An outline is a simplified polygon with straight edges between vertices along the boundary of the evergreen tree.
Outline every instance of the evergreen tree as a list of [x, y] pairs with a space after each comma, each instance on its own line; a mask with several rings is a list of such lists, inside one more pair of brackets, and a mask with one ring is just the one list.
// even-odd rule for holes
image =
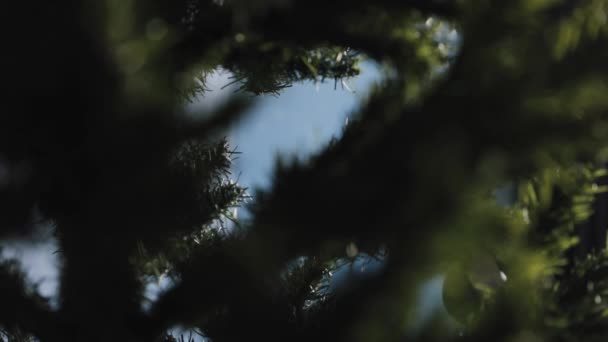
[[[59, 245], [61, 281], [58, 306], [52, 306], [25, 277], [17, 262], [5, 259], [0, 265], [0, 339], [15, 341], [175, 341], [169, 332], [176, 326], [191, 328], [216, 342], [258, 339], [273, 341], [585, 341], [604, 340], [608, 335], [608, 256], [605, 250], [606, 229], [605, 164], [608, 160], [608, 67], [608, 0], [403, 0], [351, 1], [241, 0], [105, 0], [64, 2], [10, 1], [2, 4], [2, 110], [0, 128], [0, 240], [37, 238], [39, 224], [51, 225]], [[271, 190], [253, 192], [250, 221], [237, 221], [231, 211], [249, 195], [230, 176], [232, 149], [223, 137], [225, 130], [245, 115], [256, 94], [279, 94], [295, 82], [339, 81], [359, 74], [358, 64], [364, 57], [376, 61], [385, 71], [384, 80], [375, 87], [339, 137], [307, 162], [278, 162]], [[413, 330], [419, 286], [434, 274], [445, 274], [443, 297], [448, 311], [461, 325], [455, 334], [440, 316]], [[219, 68], [230, 71], [241, 90], [217, 110], [187, 116], [186, 103], [205, 96], [207, 76]], [[380, 270], [336, 284], [332, 273], [362, 260], [379, 259]], [[163, 274], [174, 284], [144, 309], [144, 286]], [[495, 190], [515, 182], [518, 197], [506, 207], [496, 203]]]

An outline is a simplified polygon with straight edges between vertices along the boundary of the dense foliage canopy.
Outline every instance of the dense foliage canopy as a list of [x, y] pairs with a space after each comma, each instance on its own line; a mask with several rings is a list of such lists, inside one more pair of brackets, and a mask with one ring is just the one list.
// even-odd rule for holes
[[[0, 115], [0, 240], [36, 239], [42, 226], [51, 226], [59, 245], [61, 281], [58, 304], [53, 306], [25, 278], [17, 261], [5, 259], [0, 265], [0, 339], [54, 341], [174, 341], [169, 332], [176, 326], [191, 328], [216, 342], [258, 339], [269, 341], [604, 341], [608, 335], [608, 258], [605, 251], [607, 206], [603, 165], [608, 161], [608, 0], [348, 0], [319, 1], [277, 0], [88, 0], [84, 1], [4, 1], [0, 33], [3, 109]], [[358, 63], [365, 58], [377, 62], [386, 74], [344, 129], [344, 133], [308, 161], [278, 162], [270, 191], [250, 191], [251, 219], [238, 221], [231, 213], [249, 194], [230, 177], [232, 149], [222, 136], [245, 115], [258, 94], [277, 94], [296, 82], [336, 82], [358, 75]], [[218, 109], [194, 115], [185, 112], [188, 101], [205, 100], [208, 76], [218, 69], [229, 70], [240, 91]], [[435, 274], [445, 274], [443, 300], [457, 325], [440, 315], [413, 328], [420, 285]], [[331, 274], [349, 264], [377, 258], [378, 270], [337, 282]], [[145, 306], [145, 285], [163, 275], [174, 284]], [[515, 188], [517, 195], [507, 204], [496, 201], [496, 189]]]

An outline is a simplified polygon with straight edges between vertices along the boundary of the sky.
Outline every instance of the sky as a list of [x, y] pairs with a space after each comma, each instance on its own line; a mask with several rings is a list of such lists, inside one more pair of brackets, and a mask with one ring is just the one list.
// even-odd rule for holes
[[[303, 159], [320, 150], [331, 138], [339, 135], [345, 123], [346, 118], [355, 111], [360, 103], [364, 100], [371, 85], [380, 80], [380, 73], [374, 64], [363, 62], [362, 73], [357, 77], [347, 81], [344, 87], [339, 81], [336, 87], [333, 81], [316, 84], [309, 82], [296, 84], [277, 95], [263, 95], [248, 115], [228, 132], [230, 143], [240, 154], [234, 164], [234, 172], [238, 175], [239, 183], [250, 188], [268, 188], [274, 162], [278, 155]], [[217, 72], [208, 80], [213, 90], [205, 94], [204, 98], [191, 106], [192, 110], [206, 109], [225, 100], [239, 85], [221, 89], [222, 85], [230, 83], [230, 74], [226, 72]]]

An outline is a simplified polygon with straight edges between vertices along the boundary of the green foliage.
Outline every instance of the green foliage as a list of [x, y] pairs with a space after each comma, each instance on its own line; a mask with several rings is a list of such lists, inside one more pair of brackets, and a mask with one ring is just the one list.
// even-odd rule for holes
[[[177, 338], [168, 333], [175, 326], [191, 328], [214, 341], [239, 341], [256, 338], [272, 341], [450, 341], [599, 341], [607, 338], [606, 171], [602, 168], [608, 160], [607, 33], [608, 0], [331, 1], [245, 0], [108, 0], [64, 4], [9, 1], [2, 10], [9, 15], [2, 23], [4, 105], [0, 125], [0, 239], [36, 238], [35, 221], [42, 219], [54, 227], [62, 260], [58, 307], [51, 307], [12, 260], [0, 263], [0, 338], [14, 341], [187, 341], [193, 336]], [[342, 136], [309, 160], [278, 164], [271, 189], [255, 192], [249, 205], [253, 218], [240, 222], [233, 211], [249, 197], [229, 173], [234, 152], [221, 135], [247, 112], [250, 102], [243, 95], [276, 94], [297, 82], [340, 82], [359, 75], [359, 61], [372, 58], [388, 72], [346, 125]], [[419, 287], [430, 275], [446, 274], [443, 297], [448, 312], [461, 323], [460, 334], [445, 332], [451, 321], [439, 315], [412, 330]], [[206, 97], [208, 76], [217, 70], [230, 71], [239, 93], [217, 110], [194, 117], [185, 115], [185, 102]], [[517, 198], [507, 206], [497, 204], [493, 191], [510, 182], [517, 183]], [[145, 285], [167, 276], [173, 285], [155, 298], [145, 298]], [[335, 276], [377, 256], [377, 269], [360, 276]]]

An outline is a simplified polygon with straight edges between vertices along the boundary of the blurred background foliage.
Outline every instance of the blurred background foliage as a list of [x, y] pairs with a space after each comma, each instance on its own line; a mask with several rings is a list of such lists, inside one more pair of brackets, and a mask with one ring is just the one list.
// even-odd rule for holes
[[[58, 3], [10, 1], [2, 6], [2, 94], [4, 106], [0, 120], [0, 239], [37, 239], [41, 222], [53, 228], [62, 262], [58, 305], [39, 295], [14, 259], [0, 263], [0, 339], [12, 341], [191, 341], [192, 335], [171, 336], [171, 328], [183, 327], [213, 341], [239, 341], [256, 338], [272, 341], [601, 341], [608, 336], [608, 258], [606, 253], [608, 132], [607, 0], [512, 0], [306, 1], [288, 0], [109, 0]], [[221, 137], [246, 114], [258, 94], [276, 94], [297, 82], [333, 82], [347, 88], [363, 60], [373, 60], [383, 67], [384, 77], [352, 116], [341, 135], [308, 161], [278, 161], [270, 190], [242, 189], [230, 171], [236, 151]], [[238, 89], [224, 105], [192, 115], [186, 111], [188, 102], [206, 95], [209, 75], [220, 69], [229, 71]], [[437, 274], [444, 275], [442, 299], [449, 316], [438, 314], [415, 326], [420, 285]], [[154, 298], [146, 298], [145, 286], [164, 279], [169, 285]], [[240, 220], [235, 208], [246, 204], [251, 216]], [[346, 272], [365, 264], [368, 272]]]

